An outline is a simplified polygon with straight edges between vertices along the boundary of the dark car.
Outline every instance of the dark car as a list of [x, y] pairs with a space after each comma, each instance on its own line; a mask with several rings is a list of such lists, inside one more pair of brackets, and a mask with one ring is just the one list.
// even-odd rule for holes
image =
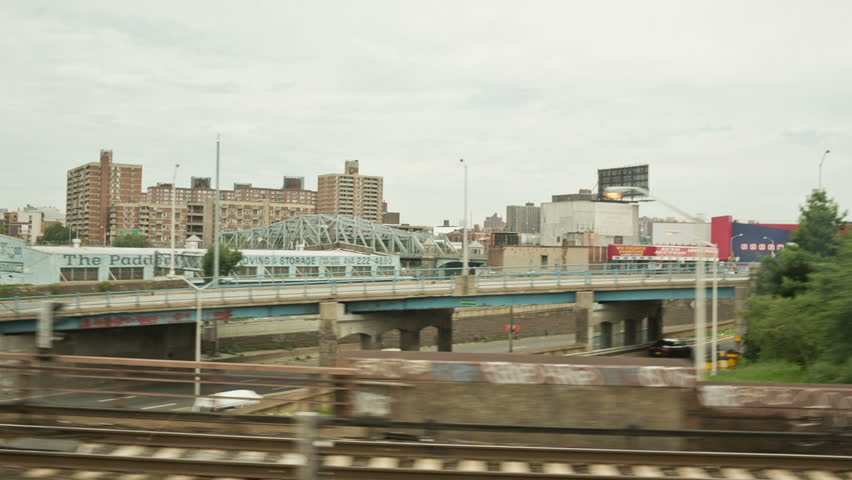
[[678, 339], [660, 339], [651, 346], [649, 350], [650, 356], [655, 357], [682, 358], [689, 358], [692, 354], [692, 349], [686, 340]]

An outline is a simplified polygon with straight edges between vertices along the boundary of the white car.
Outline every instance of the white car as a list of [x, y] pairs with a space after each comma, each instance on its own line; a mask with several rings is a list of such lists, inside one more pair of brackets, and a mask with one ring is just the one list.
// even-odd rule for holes
[[213, 394], [209, 396], [215, 398], [197, 398], [194, 403], [192, 410], [196, 412], [217, 412], [259, 404], [263, 396], [251, 390], [233, 390]]

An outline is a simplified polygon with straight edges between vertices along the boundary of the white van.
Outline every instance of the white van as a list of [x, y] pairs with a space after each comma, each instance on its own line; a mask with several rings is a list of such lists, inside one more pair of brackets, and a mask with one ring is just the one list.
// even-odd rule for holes
[[239, 408], [258, 404], [260, 399], [264, 396], [250, 390], [233, 390], [213, 394], [209, 396], [216, 398], [196, 398], [192, 410], [198, 412], [217, 412]]

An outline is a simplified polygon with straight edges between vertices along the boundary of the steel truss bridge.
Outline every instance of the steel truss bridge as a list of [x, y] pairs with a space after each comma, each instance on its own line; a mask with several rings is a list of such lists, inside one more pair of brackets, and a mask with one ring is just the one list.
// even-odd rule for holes
[[446, 235], [435, 235], [419, 232], [411, 232], [375, 223], [349, 215], [326, 215], [319, 214], [297, 216], [287, 220], [252, 229], [221, 232], [219, 238], [222, 245], [236, 249], [264, 249], [293, 250], [330, 245], [346, 244], [371, 249], [377, 253], [395, 255], [405, 258], [440, 257], [458, 257], [461, 253], [455, 249]]

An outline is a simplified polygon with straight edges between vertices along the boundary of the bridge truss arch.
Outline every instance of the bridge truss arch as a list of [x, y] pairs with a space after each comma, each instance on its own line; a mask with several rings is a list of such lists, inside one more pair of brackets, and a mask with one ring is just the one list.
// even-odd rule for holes
[[456, 256], [461, 255], [445, 235], [436, 235], [420, 232], [411, 232], [372, 222], [349, 215], [328, 215], [319, 214], [299, 216], [264, 226], [250, 229], [220, 232], [219, 237], [221, 244], [234, 249], [264, 249], [295, 250], [326, 245], [347, 244], [370, 249], [381, 254], [397, 255], [407, 258], [419, 258], [431, 256]]

